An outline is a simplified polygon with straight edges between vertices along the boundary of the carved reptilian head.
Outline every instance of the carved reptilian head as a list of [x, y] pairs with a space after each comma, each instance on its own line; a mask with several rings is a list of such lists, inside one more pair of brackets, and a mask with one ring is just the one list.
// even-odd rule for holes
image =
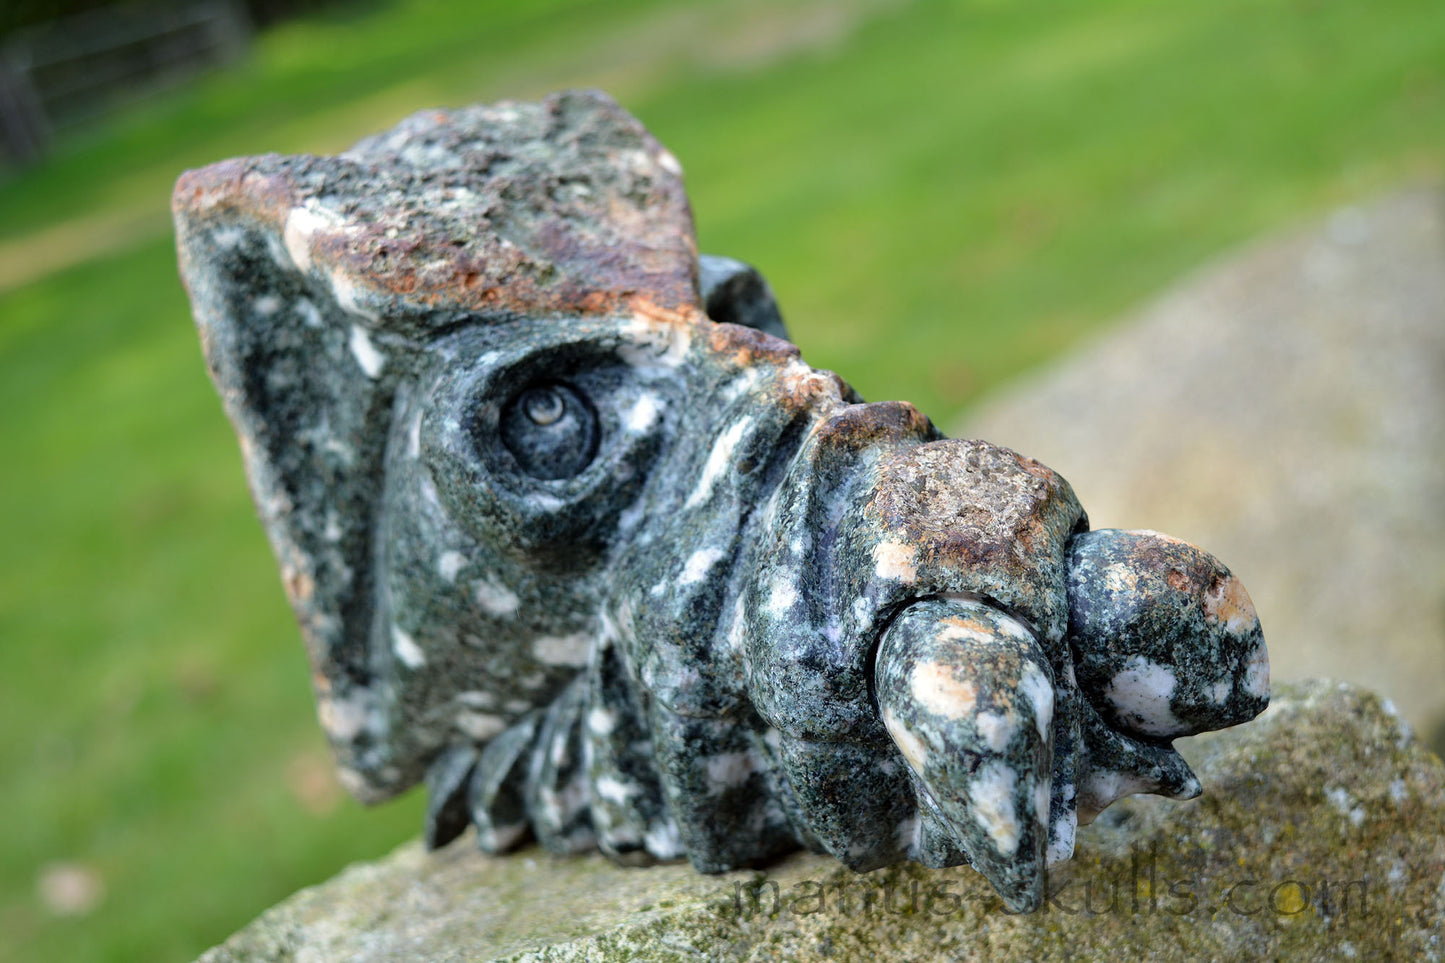
[[424, 780], [430, 794], [427, 840], [441, 846], [474, 823], [482, 848], [498, 853], [534, 837], [555, 853], [598, 847], [621, 861], [689, 858], [703, 872], [756, 863], [799, 845], [830, 853], [859, 871], [910, 858], [935, 866], [972, 862], [1017, 909], [1039, 904], [1048, 863], [1072, 854], [1075, 825], [1132, 791], [1190, 797], [1202, 789], [1169, 740], [1251, 719], [1268, 701], [1268, 659], [1248, 594], [1223, 566], [1199, 549], [1151, 532], [1092, 531], [1067, 482], [1043, 465], [985, 441], [949, 441], [907, 403], [865, 404], [838, 376], [806, 366], [786, 335], [766, 284], [744, 264], [697, 255], [678, 162], [609, 98], [572, 92], [541, 102], [423, 113], [337, 157], [261, 156], [220, 163], [181, 177], [174, 200], [182, 268], [212, 374], [239, 436], [253, 493], [307, 643], [322, 722], [348, 787], [363, 800], [383, 799]]

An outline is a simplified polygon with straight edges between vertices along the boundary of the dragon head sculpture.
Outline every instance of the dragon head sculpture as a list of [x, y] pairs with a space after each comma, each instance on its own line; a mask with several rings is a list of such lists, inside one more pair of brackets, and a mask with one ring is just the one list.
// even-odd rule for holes
[[1016, 910], [1039, 905], [1049, 863], [1071, 856], [1075, 829], [1125, 793], [1197, 796], [1201, 787], [1169, 741], [1250, 720], [1268, 704], [1268, 661], [1258, 620], [1242, 585], [1206, 552], [1154, 532], [1092, 531], [1068, 483], [1044, 465], [987, 442], [947, 440], [908, 403], [865, 404], [840, 377], [804, 364], [761, 277], [739, 262], [698, 255], [678, 162], [613, 101], [595, 92], [568, 92], [542, 101], [422, 113], [336, 157], [270, 155], [227, 161], [182, 176], [173, 195], [181, 264], [210, 369], [239, 437], [252, 490], [307, 644], [322, 722], [348, 788], [368, 801], [426, 782], [428, 843], [441, 846], [475, 824], [482, 848], [501, 853], [531, 837], [558, 854], [596, 847], [626, 863], [687, 857], [705, 873], [751, 864], [803, 845], [862, 871], [909, 858], [934, 867], [971, 862]]

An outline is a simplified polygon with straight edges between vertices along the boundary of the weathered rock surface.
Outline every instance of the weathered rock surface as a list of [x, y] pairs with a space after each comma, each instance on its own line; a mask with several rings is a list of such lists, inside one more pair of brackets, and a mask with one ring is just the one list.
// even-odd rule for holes
[[762, 872], [701, 876], [685, 865], [622, 869], [597, 856], [553, 860], [533, 850], [508, 858], [487, 858], [465, 842], [428, 856], [415, 843], [378, 862], [353, 866], [328, 883], [300, 892], [203, 957], [206, 963], [266, 960], [801, 960], [1112, 959], [1442, 959], [1445, 948], [1445, 768], [1380, 697], [1342, 684], [1315, 682], [1283, 688], [1259, 721], [1184, 745], [1207, 790], [1200, 800], [1180, 804], [1142, 796], [1124, 800], [1082, 832], [1077, 856], [1051, 873], [1050, 899], [1043, 910], [1027, 916], [1009, 914], [984, 880], [970, 869], [926, 870], [911, 863], [857, 876], [827, 857], [798, 855]]
[[599, 91], [564, 91], [537, 102], [424, 111], [334, 157], [260, 155], [183, 173], [174, 194], [179, 260], [209, 370], [238, 436], [248, 480], [306, 644], [319, 711], [345, 787], [374, 802], [426, 783], [426, 842], [444, 846], [472, 824], [485, 851], [505, 854], [532, 835], [553, 855], [598, 849], [625, 863], [686, 857], [701, 872], [736, 870], [807, 846], [862, 871], [909, 859], [930, 867], [973, 865], [1020, 912], [1042, 904], [1047, 861], [1070, 856], [1076, 826], [1130, 791], [1194, 798], [1199, 783], [1167, 741], [1252, 720], [1267, 705], [1268, 654], [1247, 590], [1207, 553], [1156, 533], [1080, 530], [1084, 509], [1055, 472], [987, 441], [943, 439], [922, 412], [903, 402], [864, 404], [838, 375], [810, 368], [786, 340], [767, 284], [745, 264], [698, 255], [678, 163], [632, 116]]
[[1261, 617], [1276, 679], [1326, 676], [1351, 680], [1389, 696], [1438, 749], [1445, 744], [1445, 400], [1445, 199], [1436, 191], [1411, 189], [1364, 208], [1341, 210], [1312, 230], [1251, 248], [1178, 287], [1082, 353], [1015, 386], [951, 433], [984, 438], [1028, 453], [1067, 477], [1097, 527], [1154, 528], [1185, 538], [1224, 559], [1248, 587]]

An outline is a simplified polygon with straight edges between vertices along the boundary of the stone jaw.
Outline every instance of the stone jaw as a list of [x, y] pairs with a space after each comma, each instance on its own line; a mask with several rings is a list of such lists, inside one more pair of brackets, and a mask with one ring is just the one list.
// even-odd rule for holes
[[1208, 555], [1147, 533], [1092, 533], [1068, 483], [1046, 467], [988, 442], [947, 440], [910, 404], [865, 404], [842, 380], [801, 362], [765, 282], [741, 262], [698, 256], [678, 164], [637, 122], [600, 93], [565, 93], [541, 102], [423, 113], [335, 158], [266, 156], [225, 162], [181, 177], [174, 199], [181, 263], [212, 375], [240, 438], [253, 493], [309, 648], [321, 717], [348, 785], [363, 799], [385, 798], [424, 779], [430, 796], [426, 841], [442, 846], [473, 823], [483, 848], [500, 853], [533, 836], [557, 854], [598, 847], [625, 864], [686, 856], [709, 873], [755, 863], [800, 845], [830, 853], [859, 871], [910, 858], [934, 866], [973, 862], [1016, 909], [1038, 905], [1047, 864], [1071, 855], [1074, 826], [1129, 791], [1195, 796], [1201, 789], [1167, 739], [1252, 718], [1267, 698], [1267, 660], [1248, 594]]

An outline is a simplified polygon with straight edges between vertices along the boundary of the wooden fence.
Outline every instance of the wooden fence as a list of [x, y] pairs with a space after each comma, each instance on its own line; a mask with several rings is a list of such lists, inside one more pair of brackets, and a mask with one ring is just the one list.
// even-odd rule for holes
[[20, 31], [0, 46], [0, 154], [22, 164], [41, 158], [57, 134], [86, 124], [121, 104], [138, 100], [191, 78], [205, 70], [240, 57], [250, 38], [250, 25], [243, 8], [234, 0], [199, 0], [188, 5], [164, 8], [107, 8]]

